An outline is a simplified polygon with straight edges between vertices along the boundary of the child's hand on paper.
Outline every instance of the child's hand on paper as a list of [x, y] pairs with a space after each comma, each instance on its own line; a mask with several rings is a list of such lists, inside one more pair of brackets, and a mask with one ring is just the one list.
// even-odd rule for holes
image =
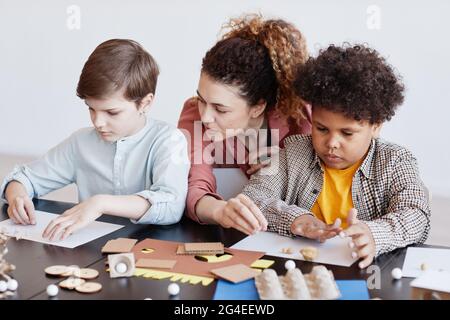
[[325, 242], [326, 240], [334, 237], [342, 231], [341, 225], [341, 221], [338, 217], [333, 225], [328, 225], [323, 222], [312, 215], [303, 215], [299, 217], [294, 220], [291, 226], [291, 233], [308, 238], [317, 240], [321, 242]]
[[353, 238], [349, 244], [353, 251], [352, 255], [356, 256], [362, 260], [359, 264], [360, 269], [365, 268], [371, 264], [375, 256], [375, 243], [370, 228], [363, 222], [357, 219], [357, 210], [353, 208], [349, 212], [347, 219], [348, 227], [344, 232], [343, 230], [342, 236], [347, 236]]
[[98, 218], [102, 215], [99, 198], [94, 196], [64, 212], [61, 216], [51, 221], [44, 231], [42, 236], [49, 239], [51, 241], [56, 240], [59, 235], [59, 240], [63, 240], [76, 231], [84, 227]]
[[28, 196], [25, 189], [21, 183], [16, 181], [11, 181], [6, 188], [5, 195], [9, 205], [7, 209], [8, 216], [14, 223], [23, 225], [36, 224], [35, 211], [34, 205], [32, 201]]
[[243, 194], [239, 194], [234, 198], [230, 199], [222, 205], [213, 211], [214, 219], [222, 226], [226, 228], [234, 228], [248, 235], [256, 233], [258, 231], [266, 231], [268, 223], [266, 219], [254, 202], [250, 198]]

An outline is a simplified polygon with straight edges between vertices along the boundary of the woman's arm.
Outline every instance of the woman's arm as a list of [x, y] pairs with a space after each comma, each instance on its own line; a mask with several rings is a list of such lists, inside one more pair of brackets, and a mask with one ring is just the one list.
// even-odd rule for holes
[[206, 163], [203, 158], [205, 149], [209, 142], [203, 140], [203, 128], [197, 105], [197, 98], [191, 98], [185, 102], [184, 106], [179, 119], [178, 126], [185, 136], [188, 143], [188, 152], [190, 157], [191, 165], [188, 178], [188, 191], [186, 203], [186, 215], [198, 223], [217, 223], [213, 217], [212, 211], [218, 209], [223, 203], [221, 196], [217, 192], [216, 180], [212, 170], [212, 164]]

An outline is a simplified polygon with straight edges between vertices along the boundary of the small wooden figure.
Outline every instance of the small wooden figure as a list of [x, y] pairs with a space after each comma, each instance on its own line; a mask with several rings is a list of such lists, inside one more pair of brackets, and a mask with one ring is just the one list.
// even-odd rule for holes
[[121, 254], [116, 254], [108, 255], [108, 261], [110, 272], [110, 278], [125, 277], [130, 277], [134, 275], [135, 271], [135, 258], [133, 253], [123, 253]]

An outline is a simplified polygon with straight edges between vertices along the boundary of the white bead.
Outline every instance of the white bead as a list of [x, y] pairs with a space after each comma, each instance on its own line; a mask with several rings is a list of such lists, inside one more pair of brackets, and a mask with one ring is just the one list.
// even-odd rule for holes
[[179, 291], [180, 293], [180, 288], [178, 284], [174, 283], [173, 283], [168, 286], [168, 293], [171, 295], [178, 295]]
[[285, 262], [285, 266], [286, 270], [290, 270], [295, 268], [296, 266], [295, 262], [292, 260], [288, 260]]
[[10, 279], [8, 282], [7, 287], [8, 285], [8, 290], [15, 291], [16, 291], [18, 287], [18, 283], [17, 280], [13, 279]]
[[126, 264], [122, 262], [118, 263], [115, 267], [115, 269], [117, 273], [122, 273], [120, 274], [127, 272], [128, 269]]
[[396, 279], [397, 280], [401, 279], [402, 277], [402, 270], [399, 268], [394, 268], [391, 272], [392, 278]]
[[57, 295], [59, 291], [58, 285], [57, 287], [55, 284], [51, 284], [48, 286], [47, 287], [46, 291], [48, 296], [53, 297]]
[[4, 292], [6, 291], [8, 286], [7, 285], [6, 281], [2, 280], [0, 280], [0, 292]]

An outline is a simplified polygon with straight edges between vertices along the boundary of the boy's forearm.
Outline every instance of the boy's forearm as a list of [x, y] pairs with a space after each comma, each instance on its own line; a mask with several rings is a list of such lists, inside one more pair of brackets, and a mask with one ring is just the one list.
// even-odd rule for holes
[[93, 197], [97, 203], [98, 202], [100, 209], [102, 213], [131, 219], [138, 220], [148, 211], [151, 206], [149, 201], [137, 195], [97, 195]]
[[380, 218], [369, 221], [364, 221], [369, 227], [375, 242], [376, 250], [376, 256], [414, 243], [423, 243], [427, 239], [430, 229], [430, 221], [429, 212], [424, 212], [423, 210], [410, 208], [410, 209], [403, 210], [386, 214]]
[[12, 199], [19, 196], [24, 197], [28, 197], [28, 192], [27, 194], [26, 188], [19, 182], [14, 180], [10, 182], [9, 182], [6, 188], [5, 193], [5, 197], [9, 204], [10, 203]]

